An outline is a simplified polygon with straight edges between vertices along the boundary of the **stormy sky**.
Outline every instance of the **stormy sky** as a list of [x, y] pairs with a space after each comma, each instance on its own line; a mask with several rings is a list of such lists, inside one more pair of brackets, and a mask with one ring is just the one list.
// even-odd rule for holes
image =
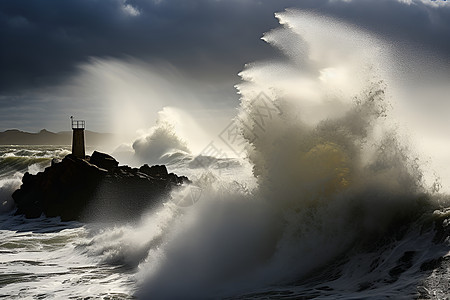
[[[195, 116], [196, 112], [224, 112], [224, 118], [232, 117], [239, 102], [234, 86], [240, 79], [238, 75], [246, 63], [270, 59], [281, 54], [260, 39], [263, 33], [279, 26], [274, 13], [292, 7], [311, 11], [343, 20], [366, 30], [397, 46], [399, 53], [406, 47], [411, 54], [411, 59], [416, 59], [415, 50], [428, 54], [439, 74], [447, 74], [450, 58], [450, 5], [447, 1], [409, 0], [271, 0], [104, 0], [100, 1], [86, 0], [1, 0], [0, 8], [0, 131], [10, 128], [33, 131], [45, 128], [55, 131], [68, 130], [68, 117], [72, 115], [87, 120], [91, 130], [111, 131], [111, 122], [120, 123], [120, 113], [111, 113], [130, 110], [149, 117], [134, 126], [149, 127], [155, 122], [157, 112], [165, 106], [172, 106], [184, 109], [190, 108]], [[408, 68], [408, 58], [403, 64]]]

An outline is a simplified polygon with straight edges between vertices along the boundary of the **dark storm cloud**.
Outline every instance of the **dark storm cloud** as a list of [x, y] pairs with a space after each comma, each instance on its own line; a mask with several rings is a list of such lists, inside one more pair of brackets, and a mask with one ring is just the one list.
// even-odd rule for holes
[[142, 0], [127, 1], [113, 0], [94, 1], [88, 0], [49, 0], [45, 1], [3, 0], [0, 4], [0, 35], [2, 43], [0, 50], [0, 86], [2, 90], [44, 85], [63, 78], [73, 71], [76, 64], [84, 61], [90, 56], [108, 56], [117, 57], [129, 55], [141, 58], [153, 58], [164, 59], [176, 65], [196, 73], [204, 73], [199, 69], [207, 69], [209, 78], [213, 74], [236, 73], [246, 61], [259, 59], [272, 51], [258, 40], [262, 33], [276, 26], [274, 12], [290, 6], [313, 9], [342, 18], [384, 35], [416, 41], [439, 49], [446, 54], [450, 52], [449, 32], [450, 16], [448, 7], [433, 8], [420, 3], [411, 5], [385, 0], [374, 1], [364, 0], [347, 2], [339, 1], [260, 1], [164, 0], [160, 1]]
[[25, 87], [35, 87], [54, 83], [70, 74], [78, 63], [85, 62], [90, 56], [105, 57], [119, 57], [127, 55], [144, 59], [163, 59], [191, 72], [200, 73], [199, 68], [207, 69], [209, 77], [217, 74], [233, 72], [237, 73], [244, 63], [251, 57], [258, 58], [271, 50], [262, 46], [263, 42], [258, 39], [262, 33], [277, 25], [273, 13], [276, 8], [272, 6], [259, 5], [255, 2], [198, 0], [194, 1], [132, 1], [128, 3], [118, 0], [93, 1], [89, 0], [57, 0], [37, 1], [5, 0], [0, 2], [0, 36], [3, 44], [0, 50], [0, 87], [2, 91]]
[[[0, 5], [0, 96], [19, 96], [27, 91], [41, 90], [46, 87], [58, 85], [74, 73], [78, 65], [88, 62], [90, 57], [134, 57], [144, 61], [159, 60], [167, 61], [186, 74], [208, 82], [236, 82], [238, 73], [245, 63], [273, 56], [276, 51], [259, 39], [263, 33], [278, 26], [273, 13], [289, 7], [312, 10], [320, 14], [325, 14], [342, 19], [374, 32], [396, 43], [408, 43], [413, 46], [432, 49], [449, 58], [450, 52], [450, 5], [434, 7], [440, 1], [419, 1], [409, 4], [394, 0], [356, 0], [350, 1], [328, 0], [281, 0], [277, 1], [235, 0], [224, 1], [216, 0], [104, 0], [100, 1], [84, 0], [1, 0]], [[11, 103], [28, 97], [9, 98]]]
[[450, 57], [450, 39], [445, 37], [450, 37], [450, 4], [442, 0], [421, 0], [412, 1], [408, 5], [408, 1], [382, 0], [373, 1], [371, 0], [354, 0], [352, 1], [334, 1], [323, 7], [323, 11], [330, 15], [341, 19], [377, 34], [384, 39], [391, 41], [399, 46], [403, 43], [409, 46], [421, 48], [426, 51], [432, 50], [437, 52], [441, 55]]

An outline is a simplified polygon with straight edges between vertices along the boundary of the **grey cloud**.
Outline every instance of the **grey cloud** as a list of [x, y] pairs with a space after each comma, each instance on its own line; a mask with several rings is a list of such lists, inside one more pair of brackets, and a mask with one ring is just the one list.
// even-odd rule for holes
[[[116, 57], [128, 55], [143, 59], [163, 59], [200, 78], [221, 80], [235, 76], [244, 63], [273, 55], [274, 51], [258, 39], [263, 33], [277, 26], [273, 13], [291, 7], [310, 9], [343, 19], [394, 40], [409, 41], [421, 46], [435, 49], [444, 54], [450, 53], [450, 16], [450, 6], [433, 7], [420, 1], [409, 4], [391, 0], [330, 1], [326, 0], [282, 1], [227, 1], [195, 0], [191, 1], [175, 0], [150, 1], [146, 0], [109, 0], [99, 1], [81, 0], [51, 1], [2, 0], [0, 4], [0, 35], [3, 45], [0, 49], [0, 88], [3, 92], [20, 88], [38, 87], [47, 84], [56, 84], [74, 71], [76, 65], [86, 61], [91, 56], [103, 57], [107, 56]], [[140, 13], [135, 15], [128, 13], [130, 9]]]
[[410, 5], [407, 1], [383, 0], [374, 1], [365, 0], [336, 3], [332, 5], [328, 5], [325, 11], [332, 16], [336, 17], [359, 26], [376, 34], [383, 38], [398, 44], [405, 43], [415, 47], [420, 47], [426, 50], [438, 51], [440, 55], [446, 56], [450, 56], [450, 40], [444, 37], [450, 36], [450, 3], [443, 5], [446, 1], [439, 1], [440, 5], [432, 5], [438, 1], [427, 0], [417, 1], [411, 1]]
[[[196, 0], [198, 1], [130, 1], [126, 3], [117, 0], [91, 1], [86, 0], [48, 1], [37, 1], [5, 0], [0, 3], [0, 37], [4, 46], [0, 48], [0, 89], [4, 91], [25, 87], [37, 87], [47, 84], [54, 84], [74, 71], [77, 64], [87, 61], [89, 56], [104, 57], [120, 57], [127, 55], [145, 59], [162, 59], [199, 76], [210, 78], [216, 74], [229, 73], [237, 73], [244, 63], [252, 57], [257, 59], [272, 51], [263, 45], [259, 38], [264, 31], [276, 26], [276, 21], [273, 16], [273, 8], [258, 5], [254, 2]], [[130, 5], [140, 12], [137, 16], [126, 14], [123, 5]], [[208, 71], [207, 75], [203, 74], [202, 68]]]
[[274, 13], [292, 7], [309, 10], [344, 20], [374, 33], [399, 46], [400, 52], [404, 43], [413, 48], [420, 48], [439, 54], [447, 66], [450, 58], [450, 5], [432, 5], [424, 0], [415, 0], [408, 3], [395, 0], [356, 0], [350, 1], [328, 0], [248, 0], [244, 1], [238, 0], [163, 0], [159, 1], [143, 0], [105, 0], [101, 1], [83, 0], [33, 0], [1, 0], [0, 5], [0, 92], [2, 111], [19, 107], [29, 107], [29, 99], [33, 99], [33, 108], [41, 101], [35, 97], [45, 98], [45, 90], [51, 86], [58, 86], [76, 73], [80, 64], [88, 63], [91, 57], [122, 59], [131, 56], [143, 61], [166, 61], [188, 76], [223, 89], [224, 84], [230, 87], [228, 93], [235, 93], [232, 87], [239, 79], [237, 74], [246, 63], [272, 57], [279, 52], [267, 45], [260, 38], [262, 34], [278, 26]]

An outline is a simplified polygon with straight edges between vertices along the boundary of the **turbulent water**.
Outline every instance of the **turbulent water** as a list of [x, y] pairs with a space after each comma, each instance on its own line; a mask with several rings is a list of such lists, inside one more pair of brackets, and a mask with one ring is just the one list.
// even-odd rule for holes
[[264, 40], [282, 51], [283, 58], [250, 64], [241, 72], [242, 82], [237, 87], [242, 99], [239, 113], [221, 137], [237, 158], [194, 156], [169, 124], [159, 123], [147, 136], [136, 140], [129, 161], [166, 163], [170, 171], [192, 178], [193, 184], [173, 194], [159, 207], [144, 214], [140, 220], [129, 224], [67, 223], [45, 218], [29, 220], [13, 215], [13, 205], [10, 195], [20, 184], [21, 175], [26, 171], [36, 173], [49, 165], [52, 158], [62, 158], [69, 150], [57, 147], [0, 147], [0, 199], [3, 205], [0, 220], [0, 297], [21, 299], [25, 298], [184, 299], [224, 298], [251, 299], [269, 298], [280, 299], [384, 299], [441, 299], [450, 295], [450, 202], [448, 196], [439, 192], [440, 181], [427, 182], [418, 156], [414, 156], [390, 122], [389, 87], [394, 83], [385, 68], [389, 56], [382, 42], [360, 30], [333, 20], [295, 11], [288, 11], [276, 15], [283, 26], [266, 34]]

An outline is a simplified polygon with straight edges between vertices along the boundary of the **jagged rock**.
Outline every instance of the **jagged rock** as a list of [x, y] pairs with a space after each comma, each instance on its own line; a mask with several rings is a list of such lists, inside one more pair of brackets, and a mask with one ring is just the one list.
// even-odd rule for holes
[[61, 159], [57, 158], [53, 158], [51, 162], [51, 166], [55, 165], [56, 164], [61, 162]]
[[94, 151], [92, 155], [89, 159], [89, 162], [99, 167], [107, 170], [110, 171], [118, 167], [119, 163], [118, 161], [117, 161], [111, 156], [107, 154]]
[[118, 162], [112, 157], [106, 154], [95, 152], [87, 161], [68, 154], [61, 162], [54, 161], [50, 167], [35, 175], [25, 173], [22, 179], [22, 186], [14, 192], [12, 196], [17, 206], [16, 214], [23, 214], [28, 218], [35, 218], [44, 214], [48, 217], [60, 216], [62, 220], [87, 220], [91, 219], [110, 220], [127, 220], [135, 218], [148, 208], [159, 203], [161, 199], [168, 195], [171, 190], [189, 181], [185, 176], [178, 176], [172, 173], [168, 174], [165, 166], [158, 166], [154, 167], [144, 166], [139, 169], [126, 166], [118, 166]]
[[150, 176], [159, 177], [166, 176], [169, 174], [165, 165], [155, 165], [150, 167], [146, 164], [145, 164], [139, 168], [139, 171]]

